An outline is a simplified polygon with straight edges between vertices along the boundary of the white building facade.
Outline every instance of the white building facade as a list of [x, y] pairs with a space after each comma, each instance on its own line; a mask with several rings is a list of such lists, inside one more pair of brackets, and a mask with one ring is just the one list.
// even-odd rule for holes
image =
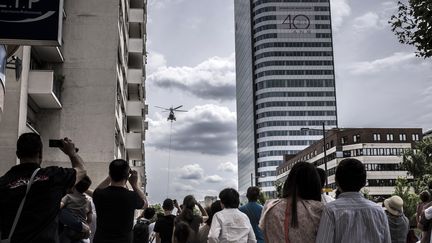
[[394, 192], [397, 178], [403, 178], [412, 179], [401, 166], [402, 159], [402, 155], [405, 150], [413, 148], [416, 142], [422, 139], [422, 129], [416, 128], [343, 128], [330, 130], [326, 135], [326, 152], [327, 156], [324, 160], [324, 143], [322, 139], [304, 150], [294, 157], [290, 158], [277, 168], [277, 179], [281, 184], [285, 181], [292, 167], [296, 163], [300, 161], [305, 161], [311, 163], [320, 168], [325, 169], [325, 163], [327, 160], [328, 180], [329, 188], [333, 189], [333, 196], [336, 188], [335, 178], [336, 168], [340, 161], [347, 158], [353, 158], [357, 159], [363, 163], [367, 172], [367, 184], [363, 191], [378, 201], [391, 196]]
[[282, 163], [284, 154], [296, 154], [323, 136], [321, 131], [306, 131], [301, 128], [321, 129], [323, 122], [327, 129], [337, 126], [336, 102], [330, 6], [330, 2], [325, 0], [235, 0], [236, 59], [238, 139], [239, 190], [243, 195], [249, 185], [258, 185], [267, 196], [275, 197], [276, 168]]
[[144, 145], [145, 135], [148, 125], [145, 121], [148, 107], [145, 102], [145, 81], [147, 0], [120, 0], [116, 1], [96, 0], [92, 1], [80, 0], [64, 0], [63, 39], [62, 47], [42, 46], [21, 46], [7, 45], [8, 50], [17, 49], [12, 55], [21, 58], [23, 67], [21, 78], [16, 82], [14, 70], [6, 70], [6, 77], [4, 110], [0, 124], [0, 155], [2, 159], [0, 166], [0, 173], [4, 173], [17, 162], [15, 153], [17, 137], [24, 132], [37, 132], [42, 136], [44, 147], [44, 166], [55, 165], [70, 167], [68, 160], [59, 150], [48, 147], [48, 140], [69, 137], [74, 141], [86, 163], [85, 167], [95, 186], [107, 176], [109, 162], [117, 158], [125, 159], [141, 174], [141, 181], [145, 183], [145, 154]]

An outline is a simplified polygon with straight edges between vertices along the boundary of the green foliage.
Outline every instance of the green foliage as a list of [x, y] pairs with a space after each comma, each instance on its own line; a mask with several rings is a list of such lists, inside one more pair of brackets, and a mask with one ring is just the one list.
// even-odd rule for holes
[[265, 203], [268, 199], [266, 195], [262, 192], [260, 192], [258, 200], [258, 204], [259, 203], [262, 205], [266, 204]]
[[277, 193], [277, 198], [282, 198], [283, 192], [283, 183], [279, 181], [276, 181], [274, 185]]
[[428, 58], [432, 56], [432, 0], [408, 0], [408, 4], [398, 1], [398, 13], [392, 16], [389, 22], [391, 24], [392, 30], [398, 38], [400, 43], [416, 46], [417, 50], [416, 55], [420, 57]]
[[413, 149], [409, 149], [404, 152], [401, 165], [403, 169], [407, 170], [409, 174], [414, 177], [414, 181], [410, 185], [414, 190], [417, 194], [424, 190], [428, 189], [428, 185], [432, 183], [432, 139], [430, 138], [418, 142]]
[[164, 214], [164, 211], [161, 205], [159, 204], [153, 204], [155, 205], [151, 205], [149, 206], [155, 209], [155, 215], [159, 214], [161, 214], [159, 213]]
[[410, 219], [415, 215], [416, 211], [416, 207], [419, 201], [419, 197], [418, 194], [413, 193], [411, 188], [411, 183], [405, 178], [398, 178], [396, 182], [395, 191], [394, 195], [398, 195], [399, 196], [403, 199], [404, 203], [403, 209], [406, 216]]
[[413, 149], [406, 150], [403, 154], [401, 165], [403, 169], [407, 170], [409, 175], [413, 175], [413, 180], [409, 180], [406, 178], [397, 178], [395, 189], [395, 194], [401, 197], [404, 202], [404, 210], [405, 214], [408, 218], [412, 218], [416, 212], [416, 206], [419, 201], [419, 193], [424, 190], [428, 190], [428, 185], [432, 185], [432, 139], [424, 139], [416, 144]]

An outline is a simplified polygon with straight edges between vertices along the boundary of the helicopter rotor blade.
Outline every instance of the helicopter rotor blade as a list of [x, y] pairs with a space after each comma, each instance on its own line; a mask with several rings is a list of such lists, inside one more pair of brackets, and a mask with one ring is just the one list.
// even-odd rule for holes
[[154, 107], [166, 110], [171, 110], [163, 107], [157, 106], [156, 106]]
[[178, 109], [184, 106], [182, 105], [179, 106], [175, 108], [172, 109], [174, 110]]
[[187, 112], [189, 111], [183, 110], [174, 110], [177, 112]]

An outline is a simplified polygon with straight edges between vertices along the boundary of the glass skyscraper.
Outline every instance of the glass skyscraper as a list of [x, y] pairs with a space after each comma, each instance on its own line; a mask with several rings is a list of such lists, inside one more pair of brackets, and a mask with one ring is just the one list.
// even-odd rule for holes
[[337, 126], [337, 118], [330, 6], [329, 0], [235, 0], [235, 27], [237, 100], [238, 160], [239, 190], [242, 195], [250, 185], [257, 185], [270, 197], [275, 196], [276, 167], [282, 163], [284, 155], [293, 155], [322, 138], [322, 124], [324, 123], [327, 129]]

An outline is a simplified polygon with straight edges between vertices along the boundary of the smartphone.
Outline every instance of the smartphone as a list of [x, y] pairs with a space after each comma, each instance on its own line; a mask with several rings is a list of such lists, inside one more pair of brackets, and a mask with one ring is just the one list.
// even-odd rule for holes
[[49, 147], [63, 147], [63, 143], [61, 139], [49, 139]]
[[[63, 140], [61, 139], [49, 139], [49, 147], [56, 147], [60, 148], [63, 147]], [[80, 150], [77, 148], [75, 148], [75, 151], [77, 152]]]

